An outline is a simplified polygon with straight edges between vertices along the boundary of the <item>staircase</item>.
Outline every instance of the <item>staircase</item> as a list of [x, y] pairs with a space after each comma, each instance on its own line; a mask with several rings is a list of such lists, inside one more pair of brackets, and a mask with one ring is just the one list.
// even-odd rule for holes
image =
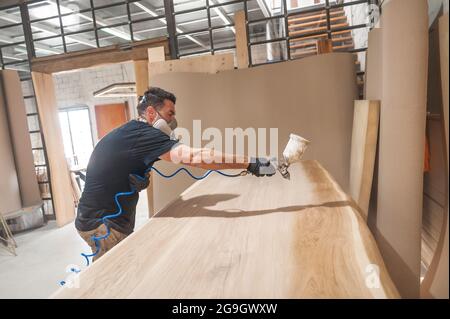
[[[317, 32], [327, 32], [327, 18], [325, 10], [312, 13], [300, 13], [289, 18], [288, 23], [289, 35], [290, 37]], [[292, 58], [303, 57], [309, 55], [317, 54], [317, 40], [328, 38], [326, 33], [320, 35], [308, 36], [303, 38], [293, 39], [290, 41], [291, 55]], [[342, 31], [332, 32], [332, 37], [333, 51], [343, 51], [354, 48], [354, 42], [351, 34], [351, 30]], [[330, 22], [331, 28], [339, 28], [349, 26], [344, 10], [341, 8], [330, 10]]]
[[[299, 13], [290, 17], [288, 21], [288, 33], [290, 37], [314, 33], [327, 31], [327, 18], [326, 9], [311, 13]], [[290, 40], [290, 54], [292, 59], [301, 58], [312, 55], [320, 54], [318, 42], [320, 40], [327, 39], [328, 36], [325, 32], [324, 34], [308, 36]], [[355, 48], [351, 30], [337, 31], [331, 33], [332, 48], [334, 52], [344, 52]], [[340, 28], [350, 26], [343, 8], [330, 9], [330, 25], [331, 29]], [[356, 59], [357, 72], [360, 71], [360, 62]], [[358, 85], [361, 89], [363, 85], [362, 80], [358, 78]]]

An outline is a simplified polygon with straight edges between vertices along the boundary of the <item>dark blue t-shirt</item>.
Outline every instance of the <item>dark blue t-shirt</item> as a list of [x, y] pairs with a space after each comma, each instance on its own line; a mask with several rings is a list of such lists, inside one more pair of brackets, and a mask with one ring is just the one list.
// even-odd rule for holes
[[[133, 120], [115, 129], [101, 139], [95, 147], [89, 161], [86, 174], [86, 183], [79, 203], [75, 225], [79, 231], [89, 231], [95, 229], [102, 223], [101, 218], [117, 212], [117, 208], [113, 198], [117, 192], [127, 192], [131, 190], [129, 183], [129, 174], [136, 174], [143, 176], [146, 169], [152, 165], [163, 154], [169, 151], [178, 141], [170, 139], [166, 134], [144, 122]], [[139, 194], [136, 193], [132, 195], [118, 197], [124, 211], [119, 217], [108, 219], [108, 225], [116, 230], [125, 234], [129, 234], [133, 231], [135, 223], [135, 215]]]

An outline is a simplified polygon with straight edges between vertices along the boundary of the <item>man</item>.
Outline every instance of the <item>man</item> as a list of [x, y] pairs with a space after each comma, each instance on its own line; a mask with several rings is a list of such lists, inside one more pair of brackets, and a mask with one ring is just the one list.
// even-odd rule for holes
[[137, 179], [135, 175], [144, 176], [145, 172], [156, 161], [160, 159], [176, 163], [180, 163], [205, 169], [245, 169], [256, 176], [271, 176], [275, 174], [275, 167], [267, 160], [257, 158], [251, 162], [247, 157], [233, 154], [227, 154], [204, 148], [191, 148], [174, 139], [172, 130], [176, 127], [175, 110], [176, 97], [171, 93], [159, 88], [154, 87], [147, 90], [139, 102], [137, 108], [139, 116], [138, 120], [133, 120], [112, 131], [101, 139], [95, 147], [89, 161], [87, 169], [85, 187], [80, 200], [75, 225], [80, 235], [89, 245], [94, 254], [97, 250], [92, 237], [104, 236], [108, 231], [100, 218], [116, 213], [117, 209], [114, 199], [116, 194], [122, 192], [129, 192], [132, 188], [138, 190], [131, 195], [118, 198], [124, 212], [119, 216], [107, 220], [111, 235], [99, 241], [100, 247], [98, 254], [94, 257], [94, 261], [130, 234], [134, 230], [136, 206], [139, 198], [138, 192], [148, 186], [149, 181], [147, 176], [144, 180]]

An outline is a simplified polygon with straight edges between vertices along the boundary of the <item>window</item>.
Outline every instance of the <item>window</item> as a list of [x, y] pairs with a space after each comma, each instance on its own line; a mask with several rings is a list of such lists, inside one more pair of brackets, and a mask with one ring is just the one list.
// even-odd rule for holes
[[84, 107], [81, 107], [65, 109], [60, 111], [59, 114], [62, 132], [64, 148], [66, 158], [69, 164], [70, 169], [82, 169], [86, 168], [93, 149], [93, 140], [88, 106]]

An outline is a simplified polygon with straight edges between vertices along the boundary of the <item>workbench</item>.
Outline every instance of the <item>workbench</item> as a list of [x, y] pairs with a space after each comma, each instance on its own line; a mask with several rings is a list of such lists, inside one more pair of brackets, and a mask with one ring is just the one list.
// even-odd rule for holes
[[260, 177], [248, 176], [228, 178], [213, 173], [207, 178], [194, 184], [143, 226], [86, 269], [79, 274], [79, 288], [62, 287], [51, 297], [56, 298], [399, 298], [398, 293], [387, 271], [375, 241], [352, 200], [317, 161], [303, 161], [290, 167], [291, 180], [285, 180], [278, 173], [272, 177]]

